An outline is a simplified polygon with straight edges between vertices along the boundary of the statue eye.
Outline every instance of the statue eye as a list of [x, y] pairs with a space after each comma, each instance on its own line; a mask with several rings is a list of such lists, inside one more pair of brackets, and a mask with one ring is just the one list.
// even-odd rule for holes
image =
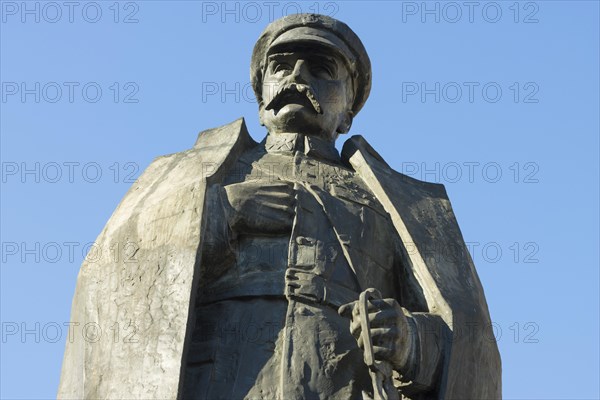
[[325, 65], [317, 65], [312, 68], [311, 67], [311, 72], [314, 76], [325, 79], [333, 79], [334, 77], [334, 73], [332, 69]]
[[274, 65], [272, 67], [273, 72], [276, 73], [283, 71], [291, 71], [292, 69], [291, 65], [282, 62], [280, 63], [274, 63]]

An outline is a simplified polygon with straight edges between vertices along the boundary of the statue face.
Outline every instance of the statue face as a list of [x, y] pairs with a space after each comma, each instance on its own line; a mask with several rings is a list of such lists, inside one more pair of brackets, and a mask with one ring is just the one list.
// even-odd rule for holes
[[261, 123], [273, 134], [289, 132], [318, 136], [334, 142], [338, 135], [348, 131], [352, 122], [351, 103], [353, 94], [348, 70], [343, 60], [332, 52], [318, 48], [297, 47], [292, 49], [284, 49], [270, 53], [262, 85], [262, 101], [259, 112]]

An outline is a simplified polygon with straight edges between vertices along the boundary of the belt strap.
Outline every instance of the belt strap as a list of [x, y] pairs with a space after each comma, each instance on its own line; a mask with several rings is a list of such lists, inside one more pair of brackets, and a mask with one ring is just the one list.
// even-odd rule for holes
[[328, 305], [335, 308], [358, 299], [359, 294], [352, 290], [333, 282], [328, 282], [321, 276], [295, 268], [288, 268], [284, 275], [281, 271], [273, 272], [258, 272], [244, 275], [235, 280], [211, 285], [200, 290], [198, 299], [200, 304], [205, 304], [240, 297], [258, 297], [269, 296], [284, 297], [305, 302]]

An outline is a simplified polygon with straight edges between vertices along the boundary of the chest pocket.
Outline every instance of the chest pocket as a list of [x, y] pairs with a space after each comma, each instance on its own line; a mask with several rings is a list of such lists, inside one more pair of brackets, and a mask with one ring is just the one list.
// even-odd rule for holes
[[366, 272], [364, 276], [370, 283], [374, 287], [382, 288], [386, 286], [386, 280], [389, 280], [393, 268], [395, 247], [395, 233], [388, 215], [374, 196], [365, 189], [358, 185], [351, 182], [347, 185], [335, 184], [330, 186], [330, 192], [339, 204], [334, 213], [339, 210], [340, 206], [347, 210], [347, 218], [353, 220], [351, 231], [352, 231], [350, 245], [359, 259], [359, 267]]
[[383, 208], [370, 192], [358, 185], [352, 183], [348, 185], [334, 184], [330, 185], [330, 192], [334, 197], [353, 203], [367, 207], [380, 214], [384, 217], [386, 216], [385, 210]]

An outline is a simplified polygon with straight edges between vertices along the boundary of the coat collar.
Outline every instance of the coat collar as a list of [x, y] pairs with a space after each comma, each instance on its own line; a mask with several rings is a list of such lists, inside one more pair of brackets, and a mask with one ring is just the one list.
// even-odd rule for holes
[[278, 134], [268, 134], [265, 140], [265, 149], [268, 153], [283, 154], [287, 154], [291, 155], [297, 151], [306, 154], [307, 156], [332, 162], [337, 163], [341, 162], [340, 154], [333, 143], [317, 137], [304, 135], [295, 133], [280, 133]]

